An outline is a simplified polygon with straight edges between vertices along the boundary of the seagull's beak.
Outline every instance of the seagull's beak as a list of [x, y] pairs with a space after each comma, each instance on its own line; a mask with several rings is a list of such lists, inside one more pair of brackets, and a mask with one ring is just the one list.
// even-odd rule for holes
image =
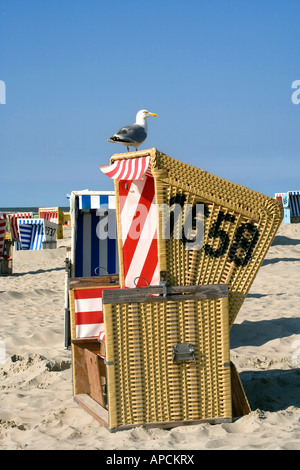
[[154, 113], [149, 112], [149, 116], [152, 116], [157, 117], [157, 115], [158, 114]]

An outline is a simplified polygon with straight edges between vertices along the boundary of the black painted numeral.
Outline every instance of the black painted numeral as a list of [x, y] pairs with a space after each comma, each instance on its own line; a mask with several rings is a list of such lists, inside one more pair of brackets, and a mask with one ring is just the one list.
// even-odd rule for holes
[[229, 236], [225, 231], [220, 228], [223, 221], [235, 222], [235, 215], [225, 214], [221, 210], [218, 215], [217, 221], [213, 223], [208, 234], [208, 238], [220, 238], [220, 243], [218, 248], [214, 250], [209, 244], [205, 244], [204, 249], [206, 254], [210, 256], [218, 258], [223, 255], [227, 250], [229, 245], [230, 239], [229, 241]]
[[234, 262], [238, 266], [246, 266], [251, 258], [254, 248], [257, 242], [259, 237], [259, 233], [257, 227], [250, 223], [242, 223], [237, 230], [235, 238], [229, 252], [229, 259]]
[[[251, 258], [254, 249], [259, 239], [259, 232], [256, 226], [249, 222], [240, 224], [237, 230], [232, 244], [229, 250], [229, 259], [237, 265], [243, 267], [247, 265]], [[225, 254], [229, 247], [230, 243], [230, 239], [228, 234], [222, 227], [223, 222], [229, 222], [234, 223], [236, 219], [234, 215], [220, 211], [216, 220], [212, 225], [209, 231], [208, 236], [209, 239], [219, 239], [219, 243], [218, 248], [214, 249], [208, 242], [204, 246], [205, 254], [213, 257], [218, 258]], [[183, 208], [187, 197], [183, 194], [178, 194], [170, 199], [169, 204], [171, 208], [175, 204], [179, 204]], [[169, 225], [171, 235], [173, 233], [175, 224], [175, 217], [173, 212], [171, 211]], [[192, 229], [196, 229], [196, 204], [192, 208]], [[193, 240], [188, 240], [184, 234], [184, 229], [182, 229], [182, 241], [185, 246], [187, 242], [192, 242]], [[207, 219], [210, 214], [208, 206], [204, 204], [204, 215]]]

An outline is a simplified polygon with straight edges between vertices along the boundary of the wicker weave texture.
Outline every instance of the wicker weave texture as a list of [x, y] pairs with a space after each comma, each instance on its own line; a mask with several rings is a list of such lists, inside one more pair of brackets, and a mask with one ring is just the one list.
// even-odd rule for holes
[[[140, 425], [146, 423], [159, 423], [216, 418], [232, 419], [229, 350], [228, 297], [219, 299], [136, 303], [104, 305], [106, 332], [106, 351], [109, 411], [109, 427], [114, 428], [124, 425]], [[172, 346], [178, 343], [192, 343], [195, 347], [195, 362], [178, 364], [172, 362]]]
[[[204, 243], [201, 249], [187, 250], [183, 240], [178, 238], [174, 230], [169, 239], [164, 236], [164, 219], [161, 211], [157, 211], [158, 227], [158, 255], [160, 271], [166, 271], [169, 285], [218, 284], [229, 284], [229, 323], [232, 325], [272, 242], [283, 218], [283, 210], [278, 201], [245, 187], [233, 183], [194, 167], [178, 161], [158, 151], [154, 148], [141, 152], [114, 155], [111, 160], [151, 155], [151, 168], [155, 183], [156, 205], [169, 207], [174, 203], [182, 204], [182, 207], [188, 205], [204, 204]], [[185, 214], [182, 210], [182, 219], [179, 225], [183, 226]], [[122, 250], [119, 244], [119, 255], [122, 263]], [[118, 201], [118, 184], [116, 180], [115, 188]]]

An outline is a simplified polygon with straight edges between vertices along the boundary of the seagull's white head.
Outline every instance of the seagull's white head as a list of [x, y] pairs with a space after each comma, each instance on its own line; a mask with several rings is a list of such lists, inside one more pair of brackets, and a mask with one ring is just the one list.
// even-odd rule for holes
[[141, 110], [137, 113], [136, 118], [136, 123], [139, 124], [144, 125], [145, 123], [146, 118], [150, 117], [151, 116], [157, 117], [157, 114], [155, 113], [150, 112], [147, 110]]

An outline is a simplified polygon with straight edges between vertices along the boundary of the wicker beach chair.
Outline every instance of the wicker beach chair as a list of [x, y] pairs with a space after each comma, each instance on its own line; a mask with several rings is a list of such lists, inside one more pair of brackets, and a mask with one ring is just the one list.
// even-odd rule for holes
[[17, 219], [18, 223], [20, 238], [20, 245], [22, 250], [40, 250], [48, 248], [56, 248], [57, 244], [56, 240], [57, 232], [57, 224], [51, 222], [45, 219]]
[[[104, 318], [105, 344], [94, 338], [72, 339], [75, 363], [74, 390], [75, 400], [111, 431], [139, 425], [166, 427], [203, 422], [225, 422], [248, 413], [250, 408], [236, 368], [230, 361], [229, 332], [284, 215], [281, 205], [275, 200], [175, 160], [154, 149], [144, 151], [114, 155], [109, 164], [100, 169], [115, 182], [120, 288], [101, 290]], [[200, 225], [196, 222], [203, 217], [203, 236], [200, 244], [194, 244]], [[185, 222], [189, 209], [192, 222], [191, 231], [184, 233]], [[182, 210], [177, 219], [170, 208], [178, 204]], [[164, 211], [169, 212], [168, 235], [166, 237], [166, 219]], [[105, 386], [106, 398], [99, 392]], [[198, 204], [204, 209], [197, 212]]]
[[18, 220], [19, 218], [26, 219], [32, 219], [33, 217], [33, 213], [31, 212], [24, 212], [22, 213], [17, 213], [9, 214], [10, 227], [12, 238], [12, 240], [17, 241], [21, 240], [20, 239]]
[[65, 217], [63, 211], [58, 207], [42, 207], [44, 208], [39, 208], [39, 218], [42, 218], [54, 223], [58, 225], [57, 232], [57, 239], [63, 239], [63, 228]]
[[164, 297], [162, 287], [153, 287], [103, 291], [103, 305], [106, 329], [106, 357], [108, 389], [108, 426], [110, 430], [121, 429], [139, 425], [166, 427], [198, 423], [204, 421], [216, 423], [232, 421], [231, 376], [229, 350], [229, 332], [227, 286], [205, 286], [171, 287]]
[[[138, 285], [142, 285], [144, 277], [150, 286], [158, 283], [160, 271], [165, 271], [168, 285], [173, 286], [217, 284], [227, 284], [229, 291], [229, 324], [232, 325], [238, 313], [278, 229], [283, 217], [283, 209], [279, 202], [274, 199], [206, 172], [202, 170], [178, 161], [154, 149], [113, 155], [109, 166], [100, 166], [101, 170], [114, 179], [116, 198], [117, 223], [119, 238], [119, 259], [120, 283], [122, 287], [134, 287], [133, 283], [136, 276], [141, 277]], [[163, 212], [157, 208], [170, 208], [175, 204], [192, 209], [192, 217], [195, 223], [196, 212], [192, 208], [204, 204], [204, 227], [203, 246], [187, 249], [188, 236], [179, 236], [185, 221], [184, 209], [178, 225], [171, 218], [171, 227], [169, 239], [165, 235], [165, 220]], [[136, 214], [132, 208], [138, 203], [145, 207], [141, 224], [147, 231], [148, 237], [139, 237], [135, 241], [130, 240], [130, 230], [136, 222]]]

